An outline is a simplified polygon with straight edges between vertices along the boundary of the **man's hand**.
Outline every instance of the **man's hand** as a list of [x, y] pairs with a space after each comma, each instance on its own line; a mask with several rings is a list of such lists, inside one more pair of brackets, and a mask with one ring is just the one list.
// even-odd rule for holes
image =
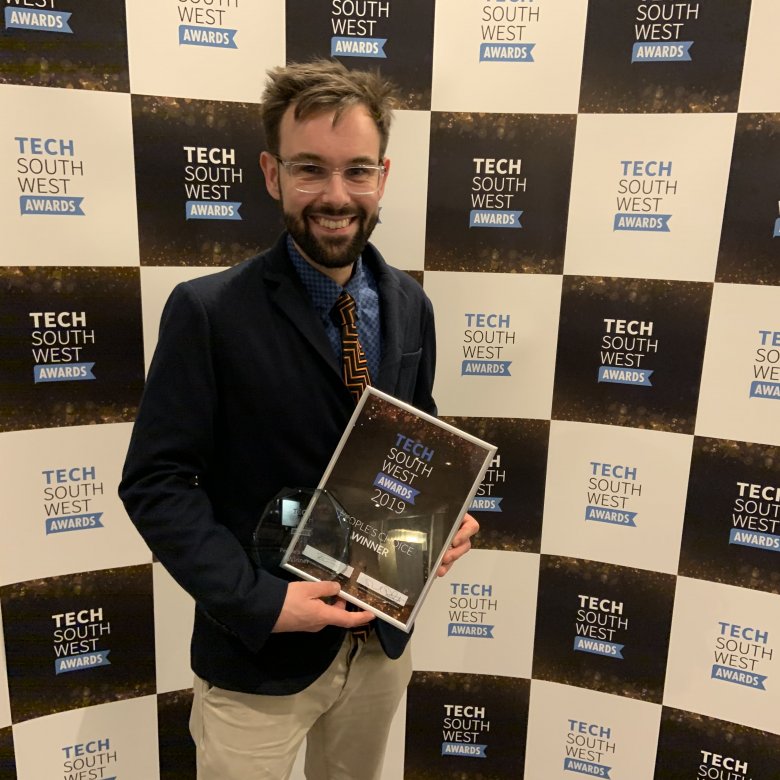
[[336, 596], [340, 589], [338, 583], [329, 581], [317, 582], [302, 582], [289, 583], [283, 606], [276, 623], [272, 629], [272, 633], [299, 631], [304, 632], [316, 632], [328, 625], [332, 625], [349, 628], [365, 624], [374, 619], [376, 615], [367, 611], [347, 611], [345, 600], [339, 599], [333, 606], [326, 603], [321, 599]]
[[471, 537], [479, 531], [479, 523], [469, 514], [465, 514], [460, 527], [453, 538], [451, 545], [443, 557], [441, 564], [436, 573], [439, 577], [444, 576], [452, 566], [454, 562], [465, 554], [471, 547]]

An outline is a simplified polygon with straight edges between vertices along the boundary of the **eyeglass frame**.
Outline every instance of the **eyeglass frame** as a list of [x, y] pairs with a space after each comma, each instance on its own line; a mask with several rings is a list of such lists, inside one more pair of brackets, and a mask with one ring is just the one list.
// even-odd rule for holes
[[[308, 160], [284, 160], [278, 154], [274, 154], [274, 159], [290, 173], [289, 167], [295, 165], [314, 165], [329, 171], [329, 175], [319, 190], [306, 190], [293, 184], [295, 190], [302, 193], [316, 195], [325, 191], [335, 172], [340, 175], [345, 188], [351, 195], [373, 195], [381, 189], [382, 181], [387, 169], [383, 161], [378, 164], [355, 163], [351, 165], [332, 167], [316, 161]], [[342, 172], [351, 168], [362, 168], [376, 170], [379, 175], [377, 186], [374, 190], [360, 192], [354, 192], [350, 190], [350, 185], [343, 177]], [[296, 178], [290, 174], [293, 182]]]

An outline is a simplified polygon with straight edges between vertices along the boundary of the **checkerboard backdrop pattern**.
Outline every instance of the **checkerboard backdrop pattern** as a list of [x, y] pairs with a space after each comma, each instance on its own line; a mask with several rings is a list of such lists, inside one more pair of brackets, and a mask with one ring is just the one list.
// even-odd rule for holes
[[766, 780], [780, 778], [780, 92], [777, 88], [780, 5], [773, 0], [262, 0], [5, 0], [0, 35], [0, 204], [3, 244], [0, 266], [0, 482], [4, 543], [0, 549], [0, 777], [187, 778], [195, 775], [185, 724], [191, 696], [188, 656], [191, 604], [138, 538], [115, 493], [163, 302], [176, 282], [238, 263], [273, 241], [282, 224], [260, 178], [258, 103], [267, 67], [318, 56], [336, 56], [349, 66], [378, 68], [398, 83], [402, 96], [388, 151], [392, 168], [374, 241], [388, 260], [420, 280], [437, 312], [438, 367], [435, 392], [442, 417], [499, 446], [472, 510], [483, 526], [473, 551], [433, 587], [416, 623], [413, 680], [393, 727], [383, 777], [692, 779]]

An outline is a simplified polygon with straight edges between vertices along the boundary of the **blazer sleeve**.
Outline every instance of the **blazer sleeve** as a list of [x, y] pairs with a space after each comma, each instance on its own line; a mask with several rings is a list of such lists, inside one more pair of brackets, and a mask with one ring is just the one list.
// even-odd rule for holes
[[432, 415], [438, 415], [437, 407], [432, 394], [436, 364], [436, 340], [434, 316], [432, 304], [428, 296], [423, 293], [421, 304], [422, 308], [421, 325], [421, 352], [420, 363], [413, 398], [411, 402], [414, 406]]
[[255, 652], [264, 645], [281, 610], [289, 583], [255, 566], [232, 531], [216, 519], [204, 482], [214, 456], [218, 397], [212, 350], [212, 335], [207, 308], [189, 283], [182, 283], [172, 293], [163, 312], [159, 338], [131, 438], [119, 491], [129, 516], [159, 561], [194, 599], [199, 609]]

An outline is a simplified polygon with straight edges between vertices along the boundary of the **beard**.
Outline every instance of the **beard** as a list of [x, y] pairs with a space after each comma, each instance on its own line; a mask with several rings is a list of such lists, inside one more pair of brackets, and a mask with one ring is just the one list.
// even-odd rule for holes
[[[369, 214], [363, 207], [357, 206], [351, 209], [334, 209], [321, 206], [316, 209], [310, 206], [305, 207], [299, 216], [284, 211], [284, 203], [282, 203], [285, 227], [296, 244], [311, 261], [325, 268], [345, 268], [355, 263], [365, 247], [378, 221], [378, 213]], [[319, 215], [335, 219], [351, 216], [357, 217], [357, 230], [353, 238], [348, 240], [342, 237], [316, 239], [310, 230], [308, 218], [315, 211]]]

